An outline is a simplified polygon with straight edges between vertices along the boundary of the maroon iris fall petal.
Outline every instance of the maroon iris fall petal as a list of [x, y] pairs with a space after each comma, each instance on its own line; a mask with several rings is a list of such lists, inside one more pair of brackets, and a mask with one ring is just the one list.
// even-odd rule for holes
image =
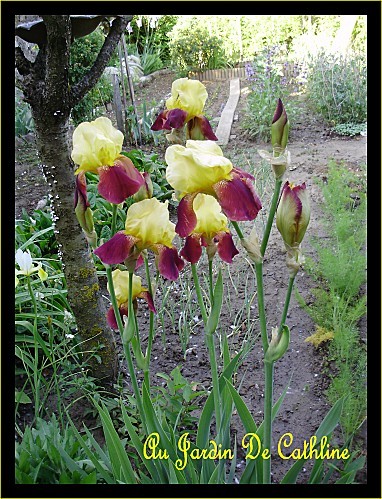
[[217, 141], [218, 139], [214, 133], [211, 126], [209, 120], [204, 116], [195, 116], [194, 118], [188, 121], [187, 126], [187, 130], [188, 138], [192, 140], [208, 140]]
[[136, 238], [126, 235], [124, 231], [120, 231], [115, 234], [111, 239], [96, 249], [94, 252], [101, 260], [102, 262], [110, 265], [122, 263], [128, 256], [136, 241]]
[[[106, 316], [107, 322], [112, 329], [115, 330], [119, 330], [113, 307], [110, 307], [108, 311]], [[127, 304], [122, 304], [119, 308], [120, 317], [121, 317], [123, 323], [123, 315], [128, 316], [128, 308]]]
[[228, 263], [232, 263], [232, 260], [235, 255], [239, 254], [239, 252], [235, 246], [233, 242], [232, 235], [226, 232], [218, 232], [213, 240], [217, 243], [217, 250], [219, 255], [222, 260]]
[[116, 160], [113, 166], [103, 166], [98, 169], [99, 174], [99, 178], [98, 190], [101, 196], [111, 203], [115, 204], [119, 204], [126, 200], [129, 197], [136, 193], [145, 182], [141, 174], [134, 166], [130, 159], [122, 156]]
[[179, 271], [183, 270], [184, 265], [184, 261], [180, 258], [175, 247], [170, 248], [160, 244], [159, 243], [156, 247], [158, 254], [158, 268], [161, 275], [166, 278], [170, 280], [176, 280], [179, 275]]
[[87, 189], [85, 172], [81, 171], [76, 177], [76, 184], [74, 200], [74, 207], [76, 208], [78, 203], [82, 204], [84, 210], [88, 207], [90, 206], [87, 196]]
[[250, 179], [234, 174], [232, 180], [223, 180], [213, 185], [213, 189], [225, 215], [231, 220], [236, 221], [245, 221], [254, 220], [262, 207], [260, 200], [257, 195], [253, 185]]
[[251, 180], [254, 180], [255, 178], [252, 174], [236, 167], [234, 167], [231, 172], [231, 173], [234, 177], [241, 178], [247, 178]]
[[195, 213], [193, 209], [193, 202], [195, 198], [198, 193], [193, 193], [191, 194], [186, 194], [181, 200], [178, 206], [177, 214], [178, 220], [176, 225], [175, 230], [180, 237], [185, 237], [192, 233], [195, 228], [197, 224], [197, 218]]
[[187, 112], [183, 110], [179, 109], [173, 109], [169, 111], [168, 110], [167, 119], [167, 125], [171, 128], [176, 128], [174, 129], [182, 128], [184, 125], [186, 121], [187, 116]]
[[182, 257], [192, 264], [194, 264], [198, 262], [202, 254], [201, 237], [199, 234], [192, 234], [186, 237], [185, 244], [179, 254]]
[[165, 110], [160, 113], [151, 127], [151, 130], [155, 131], [164, 130], [170, 130], [173, 128], [177, 129], [183, 127], [186, 121], [187, 116], [187, 112], [183, 110], [179, 109], [174, 109], [170, 110]]
[[171, 130], [171, 128], [167, 123], [167, 117], [168, 111], [162, 111], [158, 116], [151, 127], [152, 132], [153, 131], [159, 131], [164, 129]]
[[149, 309], [151, 311], [154, 313], [156, 313], [156, 311], [152, 296], [148, 291], [142, 291], [138, 296], [146, 301]]
[[142, 264], [143, 266], [144, 260], [142, 254], [139, 254], [139, 256], [136, 261], [136, 265], [134, 270], [137, 270]]

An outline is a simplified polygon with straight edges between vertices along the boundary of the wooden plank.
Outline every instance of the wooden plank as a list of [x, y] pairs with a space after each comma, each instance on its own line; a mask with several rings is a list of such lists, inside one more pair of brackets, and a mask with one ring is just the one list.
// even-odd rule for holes
[[221, 114], [220, 120], [215, 134], [218, 138], [218, 145], [224, 145], [228, 144], [232, 125], [235, 111], [240, 97], [240, 81], [239, 77], [234, 79], [230, 80], [230, 94], [227, 102]]

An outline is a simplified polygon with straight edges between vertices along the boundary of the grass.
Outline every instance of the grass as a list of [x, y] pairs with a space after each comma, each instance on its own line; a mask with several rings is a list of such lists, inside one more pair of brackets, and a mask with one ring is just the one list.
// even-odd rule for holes
[[345, 440], [355, 434], [365, 417], [366, 411], [366, 348], [360, 336], [359, 322], [366, 312], [366, 297], [364, 293], [364, 287], [366, 280], [366, 232], [365, 228], [366, 216], [366, 187], [365, 172], [362, 167], [358, 173], [348, 170], [344, 164], [339, 165], [333, 162], [329, 166], [327, 185], [321, 184], [324, 197], [322, 208], [325, 214], [326, 230], [329, 237], [325, 240], [313, 239], [312, 243], [317, 253], [317, 260], [307, 259], [306, 269], [316, 282], [317, 286], [312, 292], [315, 298], [314, 303], [307, 305], [302, 296], [297, 293], [298, 300], [315, 322], [318, 335], [324, 330], [333, 337], [328, 339], [328, 334], [322, 336], [322, 342], [316, 341], [317, 346], [324, 341], [328, 341], [327, 358], [335, 363], [335, 373], [331, 375], [331, 384], [326, 393], [331, 404], [343, 396], [347, 395], [341, 420]]

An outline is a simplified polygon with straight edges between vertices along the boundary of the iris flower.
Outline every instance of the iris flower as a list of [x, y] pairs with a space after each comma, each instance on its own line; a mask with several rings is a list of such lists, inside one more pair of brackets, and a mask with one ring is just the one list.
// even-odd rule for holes
[[203, 194], [199, 194], [195, 197], [194, 204], [194, 208], [197, 220], [197, 223], [194, 230], [186, 239], [185, 244], [180, 253], [181, 256], [191, 263], [197, 263], [201, 256], [202, 252], [202, 246], [206, 247], [207, 253], [211, 261], [217, 250], [221, 259], [228, 263], [232, 263], [232, 258], [239, 253], [234, 244], [227, 224], [228, 220], [221, 212], [221, 207], [214, 197]]
[[151, 128], [154, 131], [164, 130], [181, 129], [187, 124], [186, 135], [187, 139], [200, 140], [206, 139], [211, 140], [218, 140], [213, 132], [210, 124], [206, 117], [202, 114], [208, 94], [204, 85], [199, 80], [190, 80], [187, 78], [181, 78], [174, 81], [172, 85], [171, 96], [166, 102], [166, 109], [159, 114]]
[[304, 236], [310, 220], [310, 205], [305, 183], [299, 185], [295, 185], [286, 181], [283, 187], [276, 215], [276, 222], [277, 228], [282, 236], [287, 252], [287, 265], [294, 276], [303, 260], [300, 250], [300, 245]]
[[120, 204], [127, 198], [136, 193], [145, 182], [141, 174], [135, 167], [130, 159], [120, 154], [123, 142], [123, 134], [112, 126], [111, 121], [105, 117], [101, 117], [91, 122], [83, 122], [74, 130], [73, 137], [73, 148], [71, 156], [74, 162], [79, 166], [75, 172], [76, 175], [82, 172], [91, 172], [99, 174], [99, 179], [98, 190], [101, 196], [111, 203], [116, 204]]
[[192, 233], [196, 226], [197, 220], [193, 206], [194, 200], [198, 193], [209, 194], [217, 199], [224, 213], [230, 220], [237, 221], [254, 220], [262, 206], [251, 181], [255, 178], [250, 174], [234, 167], [229, 159], [225, 158], [220, 147], [214, 141], [200, 141], [188, 140], [185, 147], [178, 145], [173, 145], [167, 148], [165, 158], [167, 163], [166, 176], [168, 182], [176, 191], [177, 196], [180, 201], [178, 208], [178, 222], [175, 230], [181, 237], [185, 237]]
[[125, 226], [125, 230], [117, 232], [111, 239], [99, 247], [94, 252], [103, 262], [110, 265], [124, 262], [129, 270], [133, 270], [142, 252], [147, 249], [156, 253], [158, 269], [162, 276], [171, 280], [176, 280], [184, 265], [183, 259], [179, 258], [176, 248], [171, 244], [175, 236], [175, 225], [169, 221], [168, 202], [161, 203], [155, 197], [137, 202], [130, 206], [127, 212]]
[[[112, 273], [113, 286], [121, 318], [123, 319], [123, 316], [128, 316], [129, 283], [129, 272], [116, 269]], [[137, 298], [143, 298], [147, 303], [148, 307], [152, 312], [156, 313], [156, 311], [151, 294], [149, 293], [147, 288], [143, 288], [141, 282], [141, 278], [133, 274], [132, 293], [132, 297], [134, 308], [135, 310], [137, 307]], [[117, 330], [118, 326], [114, 312], [113, 307], [110, 307], [107, 314], [107, 321], [111, 328]]]
[[24, 252], [19, 249], [16, 251], [15, 258], [16, 262], [19, 266], [19, 270], [15, 269], [15, 288], [18, 284], [19, 280], [16, 275], [22, 275], [29, 276], [36, 272], [37, 272], [42, 282], [47, 279], [48, 275], [43, 269], [41, 263], [34, 265], [32, 261], [32, 258], [29, 251]]

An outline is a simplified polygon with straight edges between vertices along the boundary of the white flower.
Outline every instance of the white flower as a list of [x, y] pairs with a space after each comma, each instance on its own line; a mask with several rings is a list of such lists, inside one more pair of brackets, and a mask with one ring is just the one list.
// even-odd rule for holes
[[[21, 270], [15, 270], [15, 277], [21, 274], [27, 276], [29, 276], [37, 271], [41, 280], [43, 281], [47, 279], [48, 275], [43, 269], [41, 263], [34, 265], [32, 261], [32, 258], [29, 251], [23, 252], [22, 250], [18, 249], [15, 255], [15, 260]], [[15, 280], [15, 287], [18, 283], [17, 277]]]
[[32, 262], [32, 258], [29, 252], [30, 251], [23, 252], [22, 250], [18, 249], [15, 255], [15, 259], [20, 268], [20, 273], [22, 273], [25, 275], [29, 275], [37, 270], [36, 267], [33, 266]]

